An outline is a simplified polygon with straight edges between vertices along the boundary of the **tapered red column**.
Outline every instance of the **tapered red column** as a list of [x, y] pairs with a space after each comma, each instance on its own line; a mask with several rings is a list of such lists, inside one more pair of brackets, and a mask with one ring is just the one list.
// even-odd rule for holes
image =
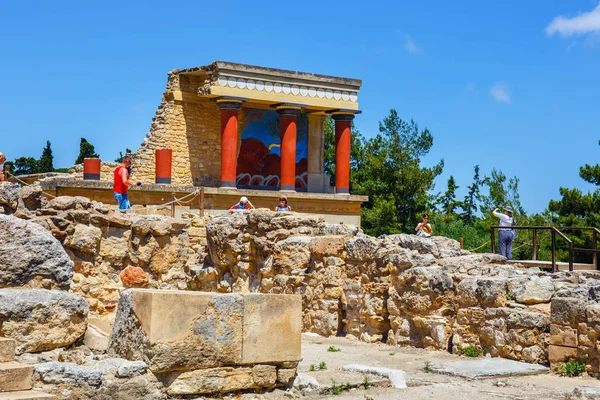
[[336, 194], [350, 194], [350, 162], [351, 140], [351, 122], [354, 118], [354, 114], [348, 113], [334, 113], [332, 116], [335, 121], [335, 144], [336, 142], [335, 154]]
[[281, 136], [280, 151], [281, 155], [280, 190], [285, 191], [295, 191], [296, 165], [296, 146], [297, 124], [297, 116], [300, 108], [290, 107], [280, 107], [277, 110], [280, 115], [280, 132]]
[[221, 187], [228, 188], [236, 188], [237, 164], [238, 119], [238, 112], [242, 102], [230, 100], [217, 100], [218, 105], [221, 110]]

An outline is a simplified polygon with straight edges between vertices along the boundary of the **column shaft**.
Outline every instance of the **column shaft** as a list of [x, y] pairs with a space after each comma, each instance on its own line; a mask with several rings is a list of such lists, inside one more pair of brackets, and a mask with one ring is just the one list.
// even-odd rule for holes
[[237, 152], [238, 130], [238, 111], [242, 102], [223, 101], [218, 103], [221, 110], [221, 187], [236, 188], [237, 164]]
[[280, 124], [281, 142], [280, 147], [281, 161], [280, 190], [287, 191], [295, 191], [296, 165], [296, 147], [297, 125], [297, 109], [282, 108], [284, 109], [277, 109], [280, 114]]
[[351, 122], [354, 117], [354, 114], [334, 114], [333, 117], [335, 121], [335, 133], [336, 151], [335, 156], [336, 166], [335, 170], [336, 180], [336, 194], [350, 194], [350, 162], [351, 140]]

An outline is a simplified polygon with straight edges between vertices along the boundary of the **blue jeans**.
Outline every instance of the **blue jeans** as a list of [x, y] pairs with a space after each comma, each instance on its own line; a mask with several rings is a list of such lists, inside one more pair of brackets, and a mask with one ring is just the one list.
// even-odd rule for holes
[[128, 199], [128, 195], [116, 192], [113, 192], [114, 197], [117, 202], [119, 206], [119, 210], [121, 211], [125, 211], [130, 209], [131, 208], [130, 203]]
[[499, 249], [499, 254], [506, 257], [508, 260], [512, 260], [512, 242], [514, 238], [513, 230], [500, 230], [498, 235]]

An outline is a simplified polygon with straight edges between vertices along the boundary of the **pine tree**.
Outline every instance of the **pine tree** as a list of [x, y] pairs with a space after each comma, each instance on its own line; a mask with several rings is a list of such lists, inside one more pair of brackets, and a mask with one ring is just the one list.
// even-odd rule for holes
[[99, 155], [95, 153], [95, 151], [94, 146], [90, 143], [84, 138], [81, 138], [79, 155], [75, 162], [75, 164], [82, 164], [85, 158], [97, 158], [100, 156]]
[[468, 192], [461, 206], [463, 210], [462, 216], [464, 224], [470, 224], [473, 220], [478, 209], [477, 203], [479, 199], [481, 182], [479, 174], [479, 167], [477, 164], [474, 168], [475, 173], [472, 185], [468, 186]]
[[120, 163], [122, 163], [124, 156], [132, 153], [132, 151], [128, 148], [126, 148], [125, 153], [124, 155], [121, 151], [120, 153], [119, 151], [120, 155], [116, 160], [115, 158], [115, 162]]
[[447, 190], [441, 200], [443, 212], [448, 215], [454, 214], [458, 204], [456, 200], [456, 190], [460, 187], [456, 184], [454, 176], [450, 176], [447, 183]]
[[46, 147], [44, 148], [40, 159], [38, 163], [38, 171], [41, 173], [50, 172], [54, 172], [53, 163], [53, 158], [50, 141], [47, 141]]

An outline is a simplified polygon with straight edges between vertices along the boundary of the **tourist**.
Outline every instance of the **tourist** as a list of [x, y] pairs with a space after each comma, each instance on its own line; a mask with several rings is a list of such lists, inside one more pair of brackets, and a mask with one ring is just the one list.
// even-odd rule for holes
[[1, 165], [0, 172], [0, 182], [5, 182], [6, 178], [3, 171], [4, 169], [4, 164], [6, 160], [6, 158], [4, 154], [0, 152], [0, 167]]
[[289, 212], [291, 211], [291, 207], [288, 205], [288, 201], [286, 196], [280, 196], [279, 200], [279, 204], [276, 206], [276, 210], [274, 211], [281, 212]]
[[252, 205], [252, 204], [248, 199], [248, 198], [244, 196], [240, 198], [240, 201], [231, 207], [230, 210], [248, 210], [256, 208]]
[[430, 224], [428, 222], [428, 218], [429, 218], [428, 214], [424, 214], [422, 218], [422, 222], [417, 225], [415, 229], [416, 233], [417, 236], [424, 237], [430, 237], [432, 233], [432, 228]]
[[128, 188], [132, 186], [140, 186], [141, 182], [135, 183], [130, 180], [130, 174], [132, 163], [131, 157], [127, 155], [123, 157], [122, 164], [114, 170], [114, 176], [113, 195], [119, 206], [120, 212], [124, 213], [131, 208], [131, 206], [128, 197]]
[[[513, 229], [509, 228], [500, 228], [498, 236], [498, 240], [499, 254], [506, 257], [510, 261], [512, 258], [512, 243], [514, 239], [514, 234]], [[512, 208], [507, 206], [503, 210], [504, 213], [498, 213], [498, 208], [492, 211], [492, 215], [500, 219], [499, 225], [505, 227], [511, 227], [513, 224], [513, 212]]]

